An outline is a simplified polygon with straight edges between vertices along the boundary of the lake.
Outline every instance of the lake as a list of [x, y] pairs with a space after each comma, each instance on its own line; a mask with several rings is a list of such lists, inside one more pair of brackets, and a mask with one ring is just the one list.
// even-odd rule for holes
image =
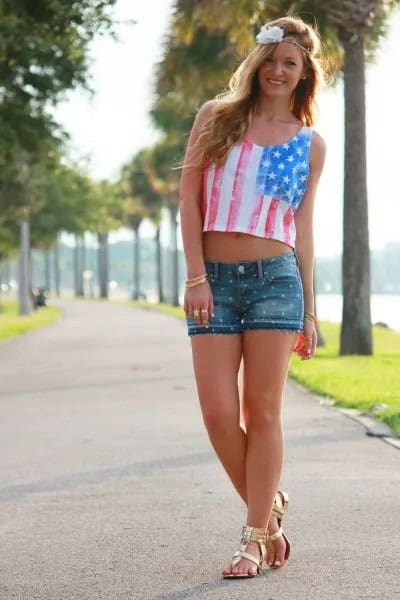
[[[390, 328], [400, 331], [400, 295], [396, 294], [371, 294], [371, 319], [373, 324], [379, 321], [385, 322]], [[319, 320], [327, 320], [336, 322], [340, 322], [342, 317], [342, 296], [338, 294], [318, 294], [316, 299], [317, 305], [317, 312]]]

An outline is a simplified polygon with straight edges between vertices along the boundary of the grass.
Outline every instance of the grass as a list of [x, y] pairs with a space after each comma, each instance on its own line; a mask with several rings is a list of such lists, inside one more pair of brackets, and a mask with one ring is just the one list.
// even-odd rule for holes
[[[340, 324], [321, 321], [321, 331], [326, 343], [325, 347], [318, 347], [315, 355], [311, 361], [301, 361], [296, 354], [291, 362], [290, 374], [294, 379], [312, 391], [330, 398], [337, 405], [350, 408], [356, 408], [364, 412], [373, 412], [373, 416], [389, 424], [396, 433], [400, 436], [400, 333], [395, 331], [377, 327], [373, 327], [373, 348], [374, 354], [370, 356], [339, 356]], [[386, 404], [387, 408], [372, 410], [376, 404]]]
[[18, 302], [7, 300], [1, 303], [2, 312], [0, 312], [0, 340], [4, 340], [48, 324], [56, 320], [60, 315], [60, 310], [54, 307], [43, 307], [38, 309], [28, 316], [22, 316], [18, 315]]
[[152, 310], [156, 310], [172, 316], [177, 317], [183, 320], [185, 319], [183, 308], [179, 307], [175, 307], [170, 305], [161, 303], [159, 304], [152, 304], [147, 301], [143, 300], [133, 300], [128, 303], [137, 307]]
[[[289, 374], [296, 381], [311, 391], [331, 399], [335, 405], [350, 408], [355, 408], [365, 412], [373, 413], [374, 417], [385, 422], [400, 436], [400, 332], [377, 327], [373, 327], [373, 346], [374, 354], [370, 356], [339, 356], [340, 324], [321, 321], [321, 331], [326, 343], [325, 347], [318, 347], [315, 356], [309, 361], [301, 361], [297, 354], [293, 353]], [[143, 308], [154, 309], [179, 318], [184, 319], [183, 309], [162, 304], [154, 305], [144, 301], [131, 301], [132, 305]], [[388, 406], [379, 410], [372, 410], [376, 404], [385, 404]]]

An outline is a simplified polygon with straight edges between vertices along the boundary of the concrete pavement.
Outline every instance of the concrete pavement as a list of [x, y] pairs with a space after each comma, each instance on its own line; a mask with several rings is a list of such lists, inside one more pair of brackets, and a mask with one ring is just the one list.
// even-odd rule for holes
[[0, 600], [182, 600], [187, 599], [238, 600], [243, 598], [268, 600], [399, 599], [400, 538], [399, 533], [400, 451], [378, 439], [366, 436], [363, 427], [289, 382], [285, 398], [286, 457], [282, 485], [290, 494], [290, 507], [285, 519], [285, 529], [293, 548], [289, 562], [280, 570], [268, 571], [253, 580], [222, 581], [219, 572], [238, 545], [245, 511], [211, 449], [198, 408], [191, 362], [190, 345], [183, 323], [169, 316], [124, 305], [95, 302], [63, 302], [64, 317], [58, 323], [0, 344]]

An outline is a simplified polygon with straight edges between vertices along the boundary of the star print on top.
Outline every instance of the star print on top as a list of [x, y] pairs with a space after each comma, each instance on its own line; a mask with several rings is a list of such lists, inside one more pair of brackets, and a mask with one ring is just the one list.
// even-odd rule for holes
[[260, 146], [246, 139], [231, 149], [224, 164], [217, 167], [213, 164], [204, 166], [204, 177], [202, 211], [203, 219], [203, 231], [217, 231], [242, 232], [260, 237], [277, 239], [295, 248], [296, 230], [293, 216], [300, 204], [307, 187], [309, 172], [309, 156], [313, 129], [304, 125], [297, 134], [283, 143], [276, 145]]

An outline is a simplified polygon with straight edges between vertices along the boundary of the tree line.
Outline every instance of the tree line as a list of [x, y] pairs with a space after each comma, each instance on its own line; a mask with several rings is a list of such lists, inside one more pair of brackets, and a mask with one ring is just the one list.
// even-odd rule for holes
[[[81, 86], [88, 89], [89, 59], [89, 45], [95, 35], [115, 35], [112, 9], [117, 0], [86, 0], [72, 3], [65, 0], [39, 0], [35, 2], [3, 0], [0, 4], [0, 122], [2, 133], [0, 140], [0, 270], [8, 259], [19, 255], [19, 298], [20, 314], [29, 314], [32, 309], [30, 248], [54, 252], [57, 273], [58, 242], [61, 231], [73, 234], [76, 239], [74, 257], [76, 295], [83, 295], [83, 275], [85, 260], [84, 232], [96, 233], [98, 240], [98, 263], [100, 296], [108, 297], [108, 236], [110, 231], [126, 225], [134, 231], [134, 284], [138, 295], [140, 287], [140, 247], [139, 228], [144, 218], [150, 219], [156, 227], [158, 285], [160, 302], [164, 300], [162, 280], [160, 233], [162, 204], [171, 202], [172, 193], [164, 182], [162, 172], [156, 172], [157, 161], [165, 160], [157, 151], [152, 155], [147, 151], [140, 152], [122, 169], [118, 182], [93, 181], [82, 166], [68, 160], [66, 146], [68, 135], [52, 117], [51, 108], [61, 100], [66, 91]], [[175, 286], [174, 303], [178, 303], [178, 276], [174, 269]]]
[[82, 237], [85, 230], [98, 234], [101, 296], [107, 297], [108, 273], [107, 246], [109, 232], [125, 224], [134, 231], [133, 280], [137, 294], [140, 288], [140, 225], [145, 218], [154, 222], [159, 299], [164, 300], [161, 261], [160, 232], [162, 209], [168, 210], [172, 232], [174, 305], [179, 303], [177, 235], [179, 166], [195, 114], [202, 103], [222, 91], [236, 65], [253, 46], [255, 36], [264, 22], [286, 14], [295, 14], [319, 28], [323, 41], [325, 61], [332, 86], [342, 77], [344, 85], [345, 122], [345, 159], [342, 272], [343, 306], [340, 354], [372, 354], [370, 303], [370, 262], [366, 176], [365, 65], [372, 58], [386, 32], [389, 14], [400, 4], [400, 0], [328, 0], [323, 3], [313, 0], [202, 0], [176, 0], [170, 29], [165, 43], [163, 56], [156, 68], [155, 97], [150, 113], [162, 137], [157, 143], [136, 153], [122, 169], [119, 182], [93, 182], [79, 167], [65, 160], [64, 144], [66, 135], [50, 116], [49, 105], [56, 103], [65, 91], [79, 85], [87, 85], [88, 45], [96, 34], [114, 34], [110, 11], [116, 0], [86, 0], [74, 3], [60, 0], [15, 3], [10, 0], [0, 4], [2, 47], [0, 55], [0, 121], [3, 133], [0, 145], [0, 263], [16, 249], [20, 237], [21, 274], [20, 293], [21, 312], [28, 312], [29, 246], [50, 248], [56, 245], [60, 230], [77, 235], [76, 260], [82, 264]]

